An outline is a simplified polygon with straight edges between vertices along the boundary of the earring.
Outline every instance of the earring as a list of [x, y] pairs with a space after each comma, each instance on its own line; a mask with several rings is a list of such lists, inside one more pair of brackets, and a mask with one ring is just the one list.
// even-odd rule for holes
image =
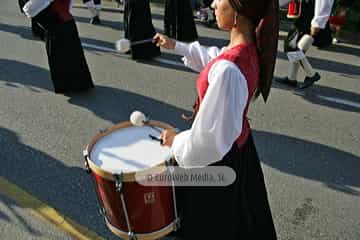
[[234, 17], [234, 22], [233, 26], [236, 27], [237, 25], [237, 17], [238, 15], [236, 11]]

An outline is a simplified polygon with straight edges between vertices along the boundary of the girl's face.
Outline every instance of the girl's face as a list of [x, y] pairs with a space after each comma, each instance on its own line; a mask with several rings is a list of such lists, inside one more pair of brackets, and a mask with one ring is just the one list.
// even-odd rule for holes
[[230, 0], [213, 0], [211, 7], [215, 10], [215, 14], [217, 22], [217, 24], [220, 29], [227, 30], [231, 30], [234, 25], [235, 17], [235, 11], [232, 7], [229, 1]]

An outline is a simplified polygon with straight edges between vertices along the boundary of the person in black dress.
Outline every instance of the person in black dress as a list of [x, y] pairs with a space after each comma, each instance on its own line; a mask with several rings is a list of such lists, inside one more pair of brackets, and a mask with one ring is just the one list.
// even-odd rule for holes
[[[124, 26], [125, 38], [133, 42], [150, 39], [155, 35], [155, 29], [152, 23], [151, 11], [150, 6], [149, 0], [125, 0], [124, 11]], [[160, 48], [158, 47], [150, 41], [148, 42], [136, 45], [131, 47], [131, 52], [132, 59], [138, 60], [145, 59], [150, 59], [156, 57], [160, 55]]]
[[196, 27], [194, 20], [193, 11], [189, 0], [166, 0], [165, 5], [164, 21], [164, 25], [165, 35], [181, 41], [189, 42], [194, 41], [198, 38]]
[[94, 86], [79, 37], [78, 31], [74, 20], [69, 11], [70, 3], [71, 0], [55, 0], [51, 2], [44, 0], [44, 4], [33, 5], [31, 1], [26, 3], [23, 9], [26, 15], [32, 18], [33, 22], [39, 25], [44, 31], [44, 35], [51, 77], [53, 84], [55, 93], [67, 93], [83, 91], [93, 88]]

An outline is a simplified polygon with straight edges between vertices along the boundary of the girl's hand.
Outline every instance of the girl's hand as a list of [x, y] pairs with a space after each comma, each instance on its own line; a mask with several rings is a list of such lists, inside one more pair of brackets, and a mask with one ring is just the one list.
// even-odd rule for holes
[[311, 27], [310, 31], [310, 35], [313, 37], [315, 37], [318, 33], [320, 30], [320, 28], [316, 27]]
[[161, 47], [168, 49], [174, 49], [175, 47], [176, 42], [175, 40], [170, 38], [165, 35], [159, 33], [155, 33], [157, 34], [153, 37], [153, 42], [156, 43], [156, 46]]
[[164, 130], [161, 134], [162, 144], [163, 146], [167, 146], [171, 147], [173, 143], [174, 138], [176, 135], [177, 134], [175, 130], [171, 129], [168, 129]]

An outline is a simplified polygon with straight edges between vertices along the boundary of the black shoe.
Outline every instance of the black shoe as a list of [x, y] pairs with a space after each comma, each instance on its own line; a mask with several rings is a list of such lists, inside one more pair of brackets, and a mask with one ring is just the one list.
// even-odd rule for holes
[[92, 18], [91, 17], [90, 24], [96, 25], [101, 24], [101, 22], [99, 16], [96, 16]]
[[322, 77], [316, 72], [314, 76], [312, 77], [307, 77], [305, 78], [303, 83], [299, 84], [299, 89], [304, 89], [310, 87], [312, 85]]
[[297, 87], [297, 81], [295, 80], [291, 80], [287, 77], [283, 77], [281, 78], [275, 78], [275, 81], [279, 83], [284, 84], [291, 87]]

